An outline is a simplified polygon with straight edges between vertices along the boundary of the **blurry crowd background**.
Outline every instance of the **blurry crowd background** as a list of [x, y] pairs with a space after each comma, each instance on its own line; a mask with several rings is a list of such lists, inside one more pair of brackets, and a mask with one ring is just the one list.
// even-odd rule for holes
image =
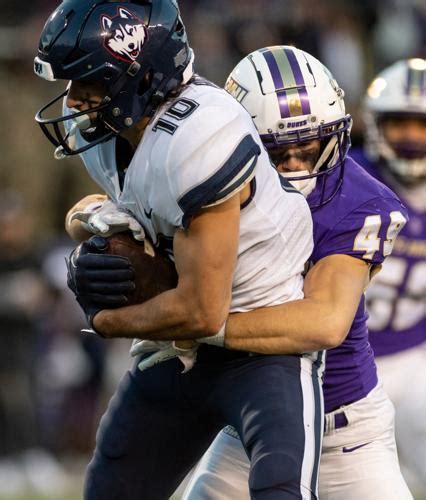
[[[45, 20], [59, 2], [50, 0], [33, 0], [24, 4], [0, 0], [0, 90], [1, 94], [0, 147], [0, 500], [29, 489], [60, 498], [75, 463], [85, 463], [93, 444], [95, 425], [117, 379], [129, 364], [127, 341], [105, 342], [78, 332], [85, 325], [83, 316], [66, 287], [65, 259], [73, 245], [63, 232], [64, 216], [68, 208], [84, 195], [97, 191], [77, 159], [69, 159], [59, 162], [53, 159], [53, 150], [33, 120], [35, 112], [63, 89], [63, 83], [47, 84], [33, 75], [32, 66], [39, 35]], [[312, 53], [328, 66], [346, 93], [347, 108], [354, 118], [353, 143], [361, 144], [363, 137], [361, 102], [367, 84], [378, 71], [402, 57], [426, 56], [426, 4], [423, 0], [235, 0], [180, 0], [182, 14], [196, 58], [196, 71], [221, 86], [235, 64], [249, 52], [266, 45], [291, 44]]]

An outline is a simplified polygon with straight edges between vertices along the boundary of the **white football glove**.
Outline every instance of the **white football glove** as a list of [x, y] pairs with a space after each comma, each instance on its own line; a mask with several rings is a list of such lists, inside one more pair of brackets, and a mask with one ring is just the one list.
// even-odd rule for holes
[[148, 352], [152, 352], [152, 355], [142, 360], [138, 365], [139, 370], [143, 371], [154, 366], [159, 363], [164, 362], [177, 357], [181, 361], [184, 366], [182, 373], [185, 373], [192, 369], [196, 360], [197, 350], [199, 346], [195, 343], [191, 348], [185, 349], [177, 347], [175, 341], [155, 341], [135, 339], [130, 350], [131, 357], [134, 357]]
[[168, 348], [172, 343], [172, 341], [154, 341], [148, 340], [134, 339], [132, 343], [130, 351], [130, 355], [133, 357], [150, 352], [156, 352], [156, 351]]
[[142, 241], [145, 239], [145, 233], [143, 228], [135, 218], [126, 211], [117, 207], [111, 200], [106, 200], [102, 203], [96, 203], [90, 204], [82, 211], [74, 212], [69, 221], [78, 220], [82, 222], [84, 229], [91, 233], [106, 237], [124, 231], [129, 230], [133, 233], [133, 237], [137, 240]]

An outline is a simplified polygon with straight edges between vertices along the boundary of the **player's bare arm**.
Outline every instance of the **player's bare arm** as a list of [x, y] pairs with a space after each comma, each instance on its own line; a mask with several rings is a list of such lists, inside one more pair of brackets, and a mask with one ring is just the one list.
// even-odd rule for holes
[[65, 229], [69, 236], [74, 240], [78, 242], [84, 241], [92, 235], [92, 234], [85, 230], [80, 220], [73, 219], [73, 215], [79, 212], [82, 212], [89, 207], [94, 205], [99, 205], [103, 203], [107, 198], [107, 196], [103, 194], [92, 194], [85, 197], [78, 201], [75, 205], [71, 207], [67, 213], [65, 220]]
[[369, 280], [369, 265], [365, 262], [347, 255], [331, 255], [320, 260], [309, 272], [305, 280], [305, 298], [276, 306], [254, 310], [249, 312], [231, 314], [226, 324], [225, 346], [231, 349], [245, 350], [267, 354], [275, 354], [307, 352], [336, 347], [345, 339], [355, 316], [361, 296]]
[[237, 194], [222, 204], [202, 210], [193, 219], [187, 231], [177, 230], [174, 239], [174, 252], [176, 267], [179, 277], [178, 286], [142, 304], [125, 307], [113, 310], [102, 310], [95, 316], [93, 324], [97, 331], [108, 338], [125, 337], [160, 340], [171, 339], [188, 339], [214, 335], [222, 326], [228, 316], [231, 297], [232, 277], [237, 257], [241, 195]]

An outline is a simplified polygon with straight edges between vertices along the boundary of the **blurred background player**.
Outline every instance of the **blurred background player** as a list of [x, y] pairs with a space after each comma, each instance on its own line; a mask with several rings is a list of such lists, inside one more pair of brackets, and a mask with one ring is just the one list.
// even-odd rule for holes
[[408, 210], [409, 220], [398, 238], [392, 255], [388, 259], [368, 290], [367, 305], [370, 317], [369, 321], [370, 339], [375, 355], [380, 377], [388, 394], [396, 407], [396, 434], [402, 466], [407, 469], [406, 475], [412, 489], [426, 493], [426, 274], [426, 59], [414, 58], [399, 61], [382, 71], [369, 86], [365, 100], [365, 116], [366, 134], [364, 151], [356, 151], [356, 158], [376, 177], [396, 191]]
[[[54, 405], [52, 401], [52, 382], [48, 391], [43, 375], [50, 373], [51, 364], [46, 354], [48, 338], [63, 338], [60, 329], [49, 332], [49, 326], [53, 326], [52, 304], [56, 301], [52, 289], [43, 271], [42, 249], [37, 238], [33, 215], [23, 197], [15, 191], [1, 190], [0, 195], [0, 404], [0, 498], [24, 494], [30, 489], [39, 493], [61, 496], [68, 480], [64, 471], [56, 460], [53, 453], [60, 437], [55, 426], [50, 425], [49, 431], [44, 427], [45, 423], [57, 423], [52, 416]], [[67, 393], [62, 384], [62, 399], [66, 399]], [[55, 437], [54, 442], [49, 440], [49, 435]], [[40, 370], [39, 363], [43, 363], [43, 371]], [[56, 387], [61, 383], [56, 378]], [[50, 403], [50, 412], [45, 411]]]
[[[400, 472], [394, 436], [394, 412], [392, 404], [378, 381], [373, 354], [369, 343], [363, 292], [370, 279], [391, 252], [394, 241], [407, 216], [405, 209], [394, 193], [365, 172], [362, 167], [346, 156], [350, 146], [351, 117], [345, 111], [343, 92], [326, 67], [308, 53], [289, 46], [276, 46], [255, 51], [240, 62], [228, 78], [226, 87], [246, 108], [255, 121], [263, 141], [277, 170], [306, 195], [314, 220], [314, 249], [311, 259], [314, 265], [305, 279], [305, 299], [265, 310], [233, 315], [228, 319], [225, 341], [226, 347], [273, 353], [310, 349], [309, 333], [317, 343], [322, 335], [323, 347], [336, 347], [327, 351], [324, 385], [325, 417], [323, 445], [320, 466], [319, 499], [324, 500], [399, 500], [412, 498]], [[249, 498], [246, 482], [249, 461], [234, 429], [226, 428], [216, 439], [197, 468], [184, 495], [184, 499], [241, 500]]]

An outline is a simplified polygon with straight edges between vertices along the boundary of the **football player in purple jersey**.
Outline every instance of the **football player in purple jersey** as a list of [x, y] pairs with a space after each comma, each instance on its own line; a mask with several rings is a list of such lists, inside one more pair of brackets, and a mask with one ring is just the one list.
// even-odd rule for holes
[[[255, 51], [240, 62], [228, 78], [226, 87], [246, 108], [254, 120], [274, 165], [282, 175], [283, 182], [289, 182], [304, 193], [312, 210], [314, 225], [314, 249], [311, 259], [313, 266], [305, 279], [305, 298], [275, 307], [231, 315], [227, 323], [225, 341], [226, 347], [266, 353], [301, 352], [328, 347], [324, 383], [325, 421], [320, 471], [319, 498], [330, 500], [399, 500], [412, 498], [400, 471], [394, 435], [394, 407], [378, 381], [373, 353], [368, 340], [367, 319], [364, 300], [364, 289], [392, 250], [396, 236], [408, 218], [406, 209], [392, 191], [369, 175], [364, 169], [349, 157], [351, 118], [345, 113], [344, 94], [328, 70], [310, 54], [290, 46], [276, 46]], [[247, 486], [248, 458], [235, 430], [226, 427], [217, 437], [195, 471], [184, 495], [184, 499], [240, 500], [250, 498]], [[307, 492], [301, 491], [300, 498], [311, 498]]]
[[381, 272], [373, 281], [367, 295], [367, 306], [369, 313], [370, 342], [374, 351], [380, 379], [396, 408], [396, 435], [401, 463], [406, 471], [407, 481], [412, 489], [426, 494], [426, 263], [426, 59], [413, 59], [396, 62], [377, 76], [369, 86], [365, 101], [366, 134], [364, 151], [356, 151], [356, 156], [372, 175], [391, 187], [399, 196], [408, 210], [409, 220], [398, 238], [391, 257], [387, 260]]

